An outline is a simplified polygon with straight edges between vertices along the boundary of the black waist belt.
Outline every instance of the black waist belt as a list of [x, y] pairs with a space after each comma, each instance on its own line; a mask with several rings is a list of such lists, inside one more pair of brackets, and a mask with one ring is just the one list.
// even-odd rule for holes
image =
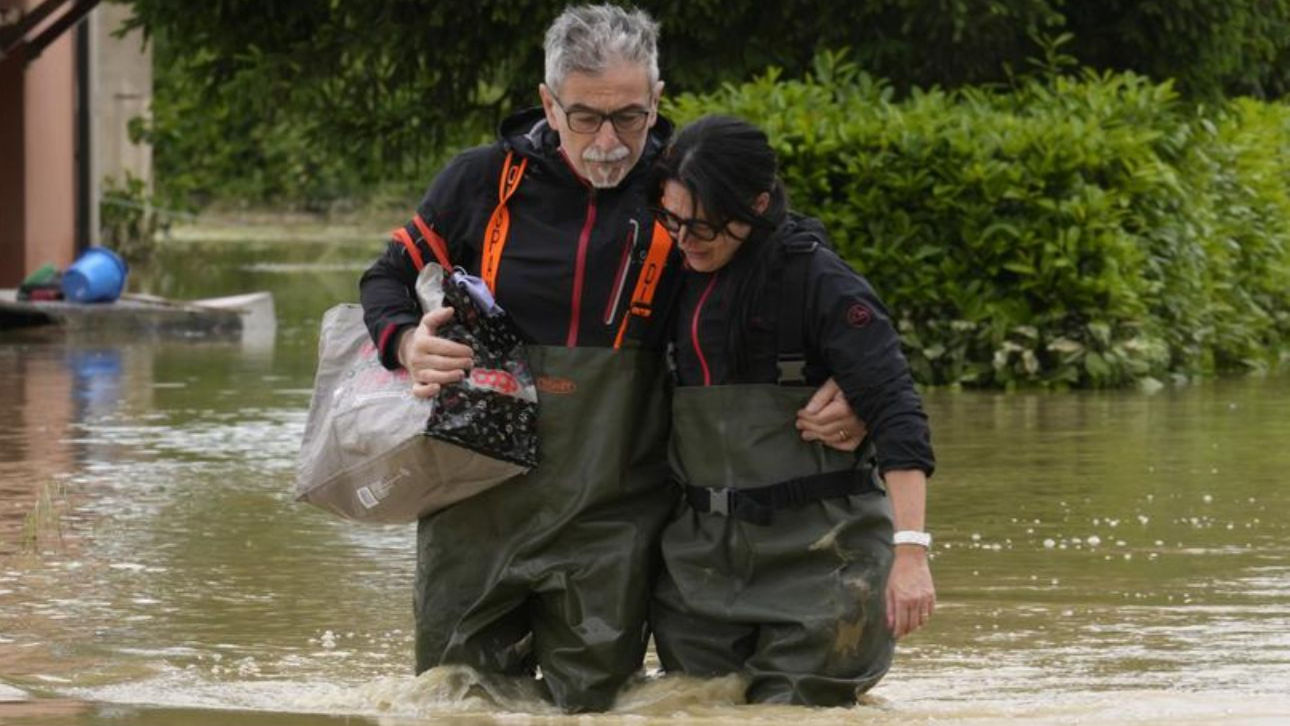
[[699, 513], [713, 513], [761, 525], [770, 524], [774, 511], [795, 507], [817, 500], [881, 490], [874, 467], [866, 466], [860, 468], [801, 477], [761, 487], [746, 489], [712, 488], [684, 485], [687, 501]]

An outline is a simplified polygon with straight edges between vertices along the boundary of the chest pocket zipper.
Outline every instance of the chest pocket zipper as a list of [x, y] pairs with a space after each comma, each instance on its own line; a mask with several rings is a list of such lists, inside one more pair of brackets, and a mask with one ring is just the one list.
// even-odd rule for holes
[[603, 321], [606, 326], [612, 325], [619, 309], [626, 284], [630, 267], [635, 262], [637, 242], [639, 238], [639, 223], [634, 219], [629, 220], [630, 230], [626, 241], [615, 281], [604, 314]]

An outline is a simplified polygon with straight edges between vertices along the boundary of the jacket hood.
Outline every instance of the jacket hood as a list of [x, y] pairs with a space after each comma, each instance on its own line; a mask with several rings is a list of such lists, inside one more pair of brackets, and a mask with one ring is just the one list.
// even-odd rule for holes
[[818, 246], [832, 249], [824, 226], [819, 220], [790, 210], [781, 224], [773, 230], [763, 228], [754, 231], [735, 253], [729, 265], [732, 275], [737, 276], [752, 274], [757, 267], [777, 264], [776, 259], [781, 255], [810, 250]]
[[[558, 133], [548, 124], [542, 106], [535, 106], [515, 113], [503, 120], [499, 127], [499, 137], [504, 147], [537, 162], [557, 168], [572, 176], [573, 172], [561, 154]], [[660, 114], [649, 132], [641, 158], [629, 173], [627, 179], [646, 172], [667, 144], [674, 130], [674, 123]]]
[[818, 242], [821, 246], [830, 247], [825, 227], [818, 219], [790, 211], [785, 221], [776, 231], [775, 236], [784, 242], [805, 242], [812, 239]]

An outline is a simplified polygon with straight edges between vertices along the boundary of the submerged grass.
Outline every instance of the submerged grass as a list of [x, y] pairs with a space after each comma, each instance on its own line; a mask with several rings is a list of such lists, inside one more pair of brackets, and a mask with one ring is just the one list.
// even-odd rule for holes
[[49, 481], [39, 487], [36, 498], [30, 511], [25, 515], [19, 542], [20, 550], [26, 554], [36, 554], [45, 550], [51, 546], [61, 549], [64, 543], [62, 524], [62, 513], [66, 505], [66, 494], [64, 485], [57, 481]]

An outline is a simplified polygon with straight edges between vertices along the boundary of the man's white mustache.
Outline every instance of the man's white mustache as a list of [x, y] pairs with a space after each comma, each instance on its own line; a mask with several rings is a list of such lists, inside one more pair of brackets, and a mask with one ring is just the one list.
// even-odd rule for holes
[[594, 147], [588, 147], [582, 154], [582, 160], [590, 162], [615, 162], [623, 160], [629, 156], [630, 150], [625, 146], [619, 146], [607, 151], [603, 151]]

